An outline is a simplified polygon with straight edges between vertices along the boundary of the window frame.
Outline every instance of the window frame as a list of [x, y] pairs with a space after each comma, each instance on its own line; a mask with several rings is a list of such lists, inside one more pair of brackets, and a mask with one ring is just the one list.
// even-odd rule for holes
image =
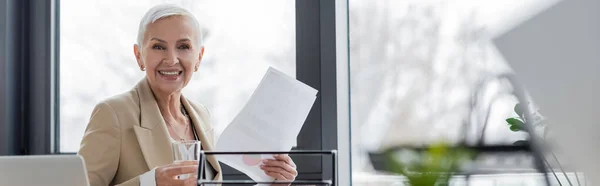
[[0, 154], [5, 155], [26, 155], [53, 154], [55, 150], [54, 135], [55, 119], [55, 95], [56, 91], [55, 76], [55, 64], [57, 57], [56, 29], [57, 21], [55, 15], [57, 0], [2, 0], [2, 6], [5, 10], [1, 17], [7, 21], [2, 24], [3, 31], [2, 36], [5, 41], [1, 44], [6, 49], [1, 71], [5, 76], [0, 88], [0, 93], [4, 104], [0, 105], [1, 116], [3, 121], [0, 125], [3, 133], [2, 138], [3, 143], [0, 144]]

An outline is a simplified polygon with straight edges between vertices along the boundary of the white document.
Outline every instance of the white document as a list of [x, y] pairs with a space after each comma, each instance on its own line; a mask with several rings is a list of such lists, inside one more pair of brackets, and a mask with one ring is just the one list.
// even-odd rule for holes
[[[273, 68], [269, 68], [267, 72], [252, 95], [247, 103], [220, 136], [216, 146], [216, 151], [289, 151], [296, 143], [296, 139], [316, 98], [317, 90]], [[252, 179], [256, 181], [271, 181], [274, 179], [267, 175], [260, 168], [263, 159], [273, 159], [272, 155], [222, 155], [217, 158], [222, 162], [246, 174]]]

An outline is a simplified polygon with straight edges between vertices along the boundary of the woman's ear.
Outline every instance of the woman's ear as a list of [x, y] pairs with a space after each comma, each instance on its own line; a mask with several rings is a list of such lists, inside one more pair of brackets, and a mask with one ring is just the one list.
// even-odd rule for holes
[[204, 53], [204, 51], [205, 47], [201, 47], [198, 60], [196, 64], [195, 65], [195, 71], [198, 71], [199, 66], [202, 60]]
[[141, 59], [141, 51], [140, 47], [136, 44], [134, 44], [133, 49], [136, 60], [138, 64], [138, 65], [143, 72], [145, 69], [144, 65]]
[[199, 61], [201, 61], [203, 57], [205, 48], [203, 45], [200, 50], [199, 57]]

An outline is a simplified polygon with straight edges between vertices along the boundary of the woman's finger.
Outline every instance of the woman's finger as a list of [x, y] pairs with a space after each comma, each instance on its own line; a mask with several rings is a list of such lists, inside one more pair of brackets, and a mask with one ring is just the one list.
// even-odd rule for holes
[[171, 167], [185, 166], [189, 166], [193, 165], [198, 166], [199, 164], [199, 162], [194, 160], [189, 160], [191, 161], [183, 161], [177, 162], [162, 166], [161, 168], [165, 169]]
[[196, 183], [198, 182], [197, 175], [195, 175], [191, 177], [185, 180], [184, 179], [184, 184], [182, 185], [189, 186], [195, 186], [199, 185]]
[[292, 173], [288, 172], [283, 169], [279, 167], [275, 167], [261, 166], [261, 168], [263, 171], [270, 172], [275, 172], [279, 173], [284, 176], [285, 179], [286, 177], [286, 180], [293, 180], [295, 177], [296, 176]]
[[265, 171], [266, 174], [271, 177], [276, 179], [277, 180], [287, 180], [282, 174], [277, 172], [273, 172]]
[[199, 163], [199, 161], [193, 160], [190, 160], [186, 161], [182, 161], [170, 164], [171, 165], [175, 166], [182, 165], [198, 165]]
[[194, 165], [185, 165], [183, 166], [178, 166], [166, 167], [163, 171], [165, 176], [170, 176], [168, 177], [184, 174], [196, 173], [198, 169], [198, 166]]
[[279, 167], [292, 174], [295, 175], [297, 174], [297, 172], [294, 167], [293, 167], [284, 161], [278, 160], [263, 160], [263, 165], [269, 167]]
[[287, 154], [275, 154], [273, 157], [277, 160], [285, 161], [285, 162], [293, 167], [296, 167], [295, 163], [293, 161], [289, 155]]
[[168, 181], [167, 185], [182, 186], [193, 186], [197, 185], [197, 176], [193, 176], [186, 179], [181, 180], [177, 179], [173, 179]]

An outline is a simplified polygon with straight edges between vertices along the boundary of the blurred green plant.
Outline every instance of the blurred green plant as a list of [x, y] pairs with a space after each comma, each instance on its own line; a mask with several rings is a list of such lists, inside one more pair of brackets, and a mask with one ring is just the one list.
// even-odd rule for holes
[[[548, 129], [547, 131], [547, 126], [544, 126], [542, 122], [543, 118], [539, 112], [539, 110], [537, 110], [532, 114], [533, 118], [531, 118], [535, 121], [530, 122], [526, 122], [526, 119], [524, 109], [522, 104], [518, 103], [517, 103], [514, 108], [514, 113], [516, 113], [518, 117], [515, 117], [507, 118], [506, 121], [508, 125], [510, 130], [514, 132], [523, 131], [526, 123], [529, 124], [531, 123], [533, 126], [541, 127], [545, 127], [543, 129], [543, 136], [545, 137], [547, 135]], [[513, 143], [514, 145], [518, 145], [527, 144], [527, 140], [520, 140]]]
[[[514, 108], [514, 112], [519, 116], [506, 119], [507, 124], [509, 125], [509, 129], [514, 132], [524, 131], [525, 124], [529, 124], [534, 125], [530, 128], [537, 127], [543, 127], [543, 138], [546, 138], [549, 130], [547, 125], [543, 124], [544, 118], [539, 112], [539, 110], [535, 110], [535, 111], [532, 115], [533, 122], [527, 122], [525, 115], [524, 110], [521, 104], [517, 103]], [[565, 175], [565, 177], [571, 186], [571, 182], [562, 167], [559, 160], [554, 152], [550, 151], [550, 153], [560, 168], [561, 172]], [[551, 169], [552, 165], [547, 161], [545, 157], [543, 157], [546, 163], [552, 172], [558, 183], [560, 184], [560, 181], [552, 168]], [[513, 145], [527, 145], [530, 143], [526, 140], [518, 140], [513, 143]], [[542, 144], [546, 145], [545, 140], [541, 140]], [[576, 173], [575, 176], [579, 184], [579, 179]], [[534, 133], [530, 133], [530, 135], [537, 135]], [[529, 108], [534, 108], [530, 106]]]
[[516, 132], [516, 131], [520, 131], [524, 129], [525, 117], [523, 110], [520, 105], [521, 104], [517, 103], [514, 108], [514, 112], [519, 116], [506, 119], [507, 124], [508, 122], [509, 128], [510, 130]]
[[452, 175], [459, 171], [461, 165], [465, 162], [470, 161], [475, 154], [463, 147], [451, 147], [443, 143], [438, 143], [433, 145], [432, 145], [424, 151], [419, 152], [414, 150], [387, 150], [385, 154], [387, 170], [393, 173], [399, 174], [406, 177], [410, 186], [442, 186], [447, 185]]

